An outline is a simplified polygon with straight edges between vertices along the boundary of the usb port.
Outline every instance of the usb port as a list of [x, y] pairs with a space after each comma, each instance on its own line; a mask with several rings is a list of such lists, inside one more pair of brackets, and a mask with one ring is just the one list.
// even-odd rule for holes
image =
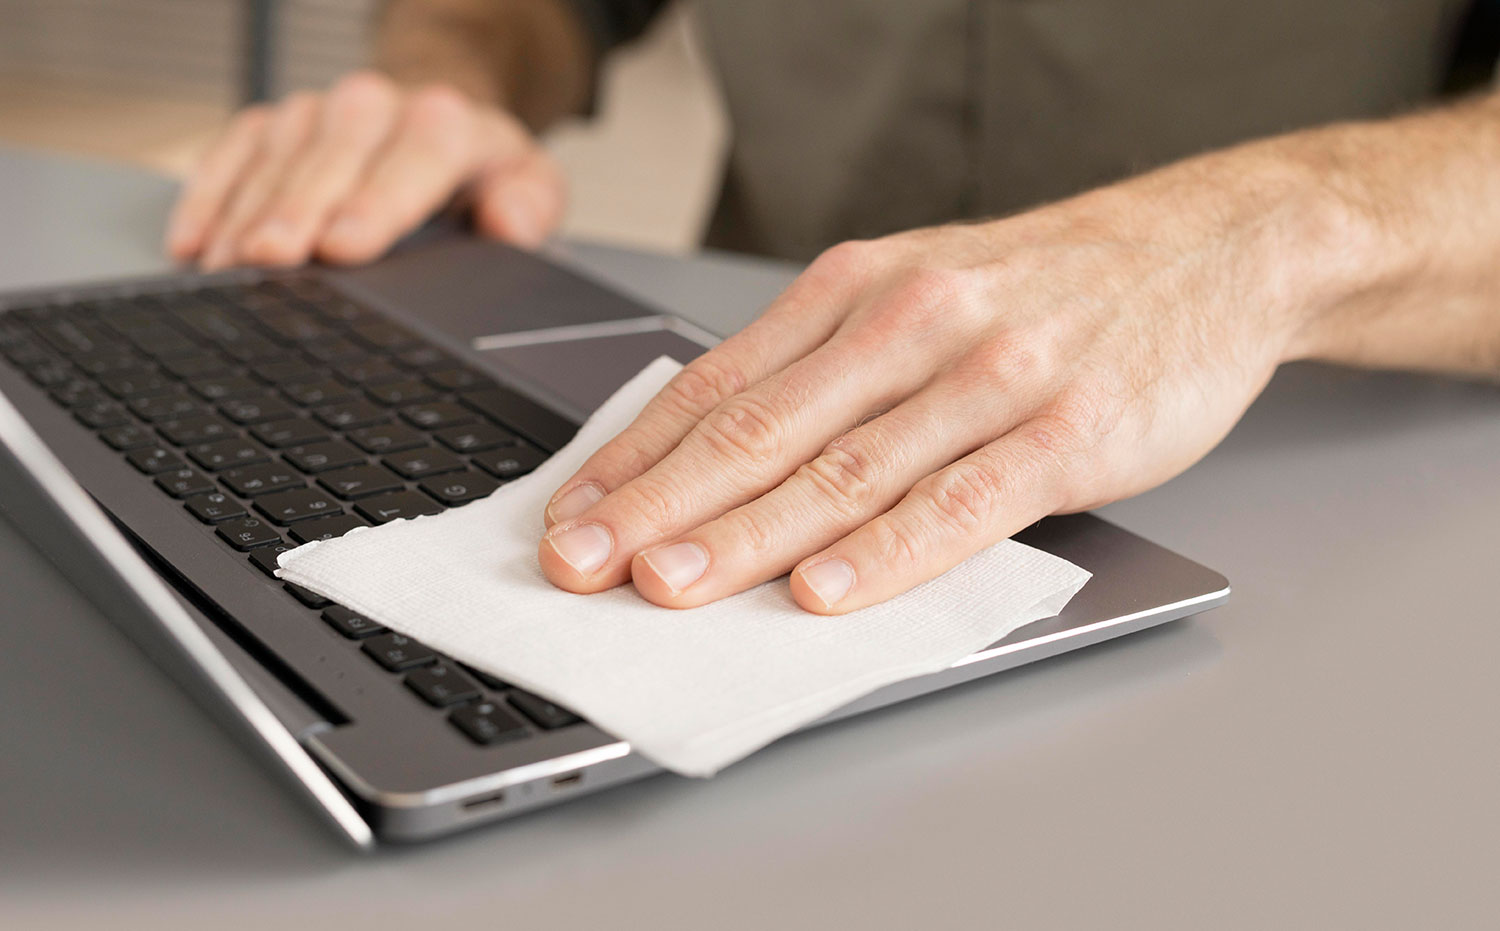
[[554, 789], [561, 789], [570, 788], [581, 783], [583, 776], [583, 772], [579, 770], [553, 777], [551, 783]]
[[505, 792], [498, 792], [492, 794], [473, 798], [463, 801], [461, 807], [465, 810], [470, 811], [495, 806], [503, 803], [505, 796]]

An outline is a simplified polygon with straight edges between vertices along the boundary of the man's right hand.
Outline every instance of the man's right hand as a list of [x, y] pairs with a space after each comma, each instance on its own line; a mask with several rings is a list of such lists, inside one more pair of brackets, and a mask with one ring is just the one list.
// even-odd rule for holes
[[239, 264], [296, 265], [314, 258], [336, 263], [355, 263], [372, 260], [457, 195], [470, 198], [479, 232], [522, 246], [537, 246], [557, 227], [565, 204], [565, 180], [559, 167], [518, 118], [442, 85], [407, 91], [375, 72], [357, 72], [342, 79], [326, 93], [297, 92], [276, 105], [255, 107], [240, 113], [194, 171], [175, 207], [165, 240], [168, 254], [211, 270]]

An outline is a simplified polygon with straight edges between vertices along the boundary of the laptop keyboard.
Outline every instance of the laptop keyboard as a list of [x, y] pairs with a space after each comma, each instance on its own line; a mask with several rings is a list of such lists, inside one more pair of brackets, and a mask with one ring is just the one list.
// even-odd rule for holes
[[[213, 528], [222, 548], [272, 576], [278, 553], [308, 541], [335, 538], [352, 529], [459, 507], [532, 470], [547, 457], [506, 415], [529, 403], [399, 324], [313, 280], [294, 278], [19, 308], [0, 315], [0, 352], [142, 475], [142, 483]], [[486, 746], [581, 723], [569, 710], [459, 663], [307, 590], [285, 582], [283, 586], [313, 623], [322, 623], [403, 683], [413, 699], [442, 710], [457, 733]]]

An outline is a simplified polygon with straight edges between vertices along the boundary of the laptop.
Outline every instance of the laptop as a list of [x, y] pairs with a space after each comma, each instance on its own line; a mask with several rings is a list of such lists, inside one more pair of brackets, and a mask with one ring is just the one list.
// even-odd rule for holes
[[[710, 334], [528, 253], [464, 237], [415, 245], [365, 268], [182, 275], [0, 296], [0, 507], [109, 617], [275, 767], [354, 845], [426, 840], [652, 775], [660, 769], [569, 710], [383, 629], [368, 619], [272, 576], [277, 554], [291, 546], [406, 517], [462, 506], [528, 472], [569, 439], [583, 418], [645, 364], [664, 353], [686, 363], [715, 342]], [[1032, 623], [942, 672], [885, 687], [824, 718], [822, 724], [1199, 612], [1228, 599], [1223, 576], [1092, 515], [1050, 517], [1018, 536], [1095, 574], [1060, 616]]]

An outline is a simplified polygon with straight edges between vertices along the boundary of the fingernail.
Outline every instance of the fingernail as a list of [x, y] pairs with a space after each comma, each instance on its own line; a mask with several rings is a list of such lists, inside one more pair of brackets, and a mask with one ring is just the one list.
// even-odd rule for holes
[[580, 575], [590, 575], [601, 567], [608, 558], [612, 549], [612, 537], [602, 526], [595, 524], [581, 524], [560, 533], [548, 534], [547, 540], [562, 559]]
[[831, 608], [846, 596], [855, 581], [855, 574], [851, 565], [842, 559], [832, 558], [805, 568], [800, 571], [801, 576], [810, 589], [823, 601], [825, 606]]
[[593, 482], [586, 482], [579, 485], [547, 507], [546, 516], [555, 523], [569, 520], [583, 513], [605, 496], [602, 487]]
[[643, 562], [670, 588], [673, 594], [678, 594], [699, 580], [708, 568], [708, 556], [703, 547], [695, 543], [683, 542], [654, 549], [642, 555]]
[[499, 206], [505, 223], [506, 231], [514, 238], [525, 244], [538, 244], [543, 238], [535, 212], [531, 205], [519, 196], [512, 196], [502, 200]]

